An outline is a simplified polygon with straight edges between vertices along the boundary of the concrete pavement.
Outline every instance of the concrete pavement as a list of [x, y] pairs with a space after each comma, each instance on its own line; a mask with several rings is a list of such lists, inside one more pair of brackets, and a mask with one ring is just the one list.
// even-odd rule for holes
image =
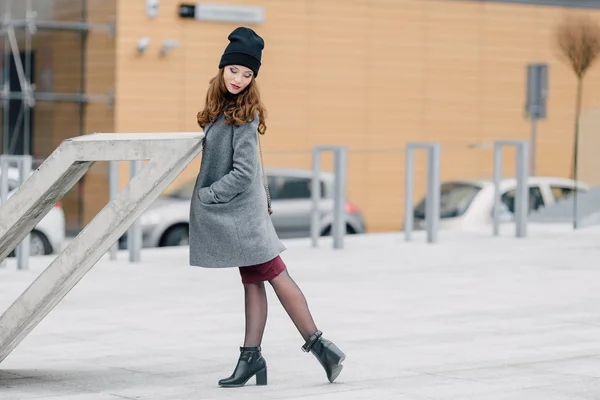
[[[346, 250], [334, 251], [326, 238], [317, 249], [310, 248], [308, 240], [285, 241], [289, 248], [282, 256], [305, 294], [320, 329], [347, 353], [346, 367], [335, 384], [329, 384], [317, 360], [301, 351], [302, 340], [271, 290], [269, 294], [269, 319], [262, 348], [269, 367], [269, 385], [256, 388], [252, 379], [246, 388], [223, 389], [216, 386], [217, 380], [232, 373], [244, 332], [243, 295], [237, 270], [206, 270], [187, 266], [187, 248], [144, 250], [140, 264], [128, 264], [126, 251], [113, 263], [105, 256], [29, 336], [0, 364], [0, 400], [34, 399], [47, 400], [295, 399], [500, 400], [600, 399], [600, 228], [591, 228], [574, 233], [560, 226], [531, 227], [528, 239], [516, 239], [507, 229], [500, 238], [492, 238], [490, 233], [440, 234], [440, 243], [428, 246], [419, 232], [409, 244], [398, 233], [346, 238]], [[5, 309], [52, 259], [47, 257], [33, 259], [31, 271], [14, 271], [14, 259], [0, 273], [0, 313]]]

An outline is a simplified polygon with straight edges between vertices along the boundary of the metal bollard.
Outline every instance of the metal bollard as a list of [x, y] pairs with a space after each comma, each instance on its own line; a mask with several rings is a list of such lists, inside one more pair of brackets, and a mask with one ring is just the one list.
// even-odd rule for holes
[[440, 213], [440, 192], [441, 188], [440, 179], [440, 163], [441, 147], [439, 143], [408, 143], [406, 148], [405, 163], [405, 219], [404, 228], [406, 241], [410, 241], [414, 222], [414, 209], [413, 202], [414, 180], [414, 149], [427, 149], [428, 154], [427, 159], [427, 182], [426, 205], [426, 215], [425, 213], [427, 236], [427, 242], [434, 243], [438, 241], [438, 236]]
[[[111, 160], [109, 163], [109, 197], [111, 201], [117, 194], [118, 192], [118, 175], [119, 161]], [[111, 247], [109, 251], [110, 260], [116, 260], [119, 244], [117, 240]]]
[[[8, 172], [11, 163], [17, 166], [19, 173], [19, 185], [21, 185], [28, 179], [31, 172], [33, 161], [33, 157], [30, 155], [0, 155], [0, 200], [3, 205], [8, 200], [9, 188]], [[17, 269], [24, 270], [29, 269], [30, 247], [30, 240], [31, 236], [27, 235], [15, 249], [15, 253], [17, 260]], [[0, 267], [6, 267], [6, 260], [2, 260], [0, 263]]]
[[313, 247], [317, 247], [320, 234], [320, 219], [319, 206], [321, 191], [320, 179], [321, 163], [321, 153], [327, 151], [332, 151], [334, 155], [334, 172], [335, 176], [334, 191], [334, 213], [332, 230], [333, 240], [333, 248], [338, 249], [343, 249], [344, 245], [344, 236], [346, 232], [345, 210], [347, 181], [347, 148], [342, 146], [313, 146], [313, 172], [311, 184], [311, 198], [312, 202], [311, 217], [311, 241]]
[[516, 237], [527, 237], [527, 226], [526, 226], [529, 207], [528, 171], [529, 145], [528, 141], [510, 140], [500, 140], [494, 142], [494, 172], [493, 170], [495, 192], [494, 193], [493, 216], [493, 236], [499, 236], [499, 209], [501, 200], [500, 191], [500, 185], [502, 170], [502, 150], [503, 146], [515, 146], [517, 154], [516, 157], [516, 175], [517, 185], [515, 197], [515, 209]]
[[[139, 219], [137, 219], [131, 226], [128, 231], [127, 241], [129, 252], [129, 258], [130, 262], [139, 262], [141, 258], [142, 237], [142, 233], [141, 226]], [[143, 164], [142, 160], [134, 160], [130, 162], [130, 179], [133, 179], [141, 169]]]
[[[17, 262], [17, 269], [29, 269], [29, 260], [31, 252], [30, 247], [30, 241], [31, 235], [28, 234], [22, 241], [16, 250]], [[20, 186], [30, 177], [32, 165], [33, 160], [31, 156], [27, 155], [23, 155], [21, 160], [19, 164], [19, 174]]]

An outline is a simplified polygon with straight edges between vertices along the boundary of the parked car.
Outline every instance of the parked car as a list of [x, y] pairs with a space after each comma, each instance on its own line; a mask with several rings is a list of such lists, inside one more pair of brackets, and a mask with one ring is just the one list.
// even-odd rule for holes
[[[532, 213], [529, 217], [529, 222], [541, 223], [564, 224], [573, 225], [575, 196], [570, 196], [552, 205], [547, 206]], [[578, 194], [577, 199], [578, 206], [577, 209], [578, 227], [582, 228], [596, 225], [600, 225], [600, 185], [591, 188], [585, 193]]]
[[[66, 231], [65, 215], [60, 202], [57, 202], [54, 206], [39, 222], [30, 233], [30, 254], [34, 256], [52, 254], [61, 250], [65, 241]], [[16, 192], [20, 185], [19, 180], [19, 173], [17, 168], [9, 168], [7, 173], [8, 179], [9, 198]], [[14, 251], [9, 255], [14, 257]]]
[[[458, 230], [467, 231], [473, 229], [477, 230], [491, 225], [493, 221], [494, 187], [493, 180], [457, 180], [444, 182], [441, 186], [440, 207], [440, 230]], [[529, 201], [528, 208], [529, 213], [555, 203], [572, 195], [574, 191], [575, 181], [558, 177], [543, 177], [533, 176], [528, 178]], [[516, 178], [507, 178], [500, 181], [500, 221], [507, 222], [514, 220], [516, 185]], [[425, 197], [414, 207], [414, 230], [425, 229]], [[586, 192], [590, 189], [587, 184], [580, 182], [576, 185], [579, 193]]]
[[[271, 216], [275, 228], [280, 238], [297, 238], [310, 236], [311, 191], [312, 170], [299, 169], [265, 168], [274, 212]], [[185, 182], [169, 194], [161, 196], [142, 214], [139, 221], [142, 227], [142, 247], [156, 247], [180, 245], [188, 244], [188, 233], [190, 204], [196, 179], [192, 179]], [[331, 234], [333, 216], [334, 174], [323, 172], [321, 176], [321, 200], [319, 205], [320, 217], [319, 230], [322, 236]], [[351, 234], [365, 233], [366, 229], [363, 216], [359, 209], [350, 202], [346, 202], [345, 209], [346, 221], [346, 233]], [[119, 239], [119, 248], [126, 248], [127, 244], [126, 234]]]

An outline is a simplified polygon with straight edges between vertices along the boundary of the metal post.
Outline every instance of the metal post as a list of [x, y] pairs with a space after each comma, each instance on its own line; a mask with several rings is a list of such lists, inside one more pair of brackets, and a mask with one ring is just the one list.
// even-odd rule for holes
[[435, 243], [438, 239], [439, 221], [440, 217], [441, 197], [440, 168], [441, 170], [440, 153], [440, 145], [436, 143], [428, 149], [428, 168], [427, 197], [426, 201], [427, 209], [427, 215], [432, 217], [426, 219], [428, 238], [428, 243]]
[[[21, 185], [28, 179], [31, 172], [33, 160], [32, 156], [26, 155], [8, 155], [0, 155], [0, 200], [3, 205], [8, 199], [9, 189], [8, 174], [11, 164], [15, 164], [19, 172], [19, 184]], [[17, 247], [15, 250], [15, 254], [17, 259], [17, 269], [21, 269], [25, 270], [29, 268], [30, 246], [30, 235], [27, 235]], [[0, 264], [0, 268], [6, 266], [4, 259]]]
[[311, 240], [313, 248], [318, 246], [318, 238], [320, 234], [320, 207], [319, 207], [321, 192], [320, 187], [321, 153], [325, 151], [332, 151], [334, 155], [334, 171], [335, 175], [334, 190], [334, 218], [332, 226], [333, 244], [333, 248], [338, 249], [343, 249], [344, 245], [343, 239], [346, 232], [345, 225], [346, 184], [347, 176], [347, 149], [342, 146], [313, 146], [313, 172], [311, 188], [312, 209], [311, 210]]
[[413, 207], [414, 191], [414, 153], [413, 149], [410, 145], [406, 147], [405, 156], [405, 204], [404, 211], [405, 217], [404, 228], [406, 241], [410, 241], [412, 238], [412, 233], [414, 222], [414, 211]]
[[335, 151], [334, 161], [335, 165], [334, 169], [335, 173], [334, 208], [334, 217], [332, 233], [333, 233], [333, 247], [337, 249], [343, 249], [344, 245], [343, 240], [346, 229], [345, 215], [346, 193], [347, 154], [347, 149], [344, 147], [338, 147]]
[[427, 181], [426, 210], [425, 214], [427, 235], [427, 243], [436, 243], [438, 240], [438, 236], [441, 200], [440, 197], [441, 186], [440, 182], [441, 154], [441, 147], [439, 143], [408, 143], [406, 148], [405, 173], [405, 222], [404, 227], [406, 240], [410, 242], [414, 221], [413, 193], [414, 189], [414, 150], [420, 148], [427, 149]]
[[319, 205], [322, 194], [320, 192], [320, 181], [321, 161], [319, 148], [316, 145], [313, 149], [312, 169], [311, 192], [312, 207], [311, 208], [311, 241], [312, 247], [318, 247], [318, 238], [320, 234], [320, 218]]
[[493, 235], [498, 237], [499, 233], [499, 210], [501, 198], [500, 191], [499, 189], [500, 185], [502, 170], [502, 146], [494, 144], [494, 149], [493, 169], [494, 191], [493, 218]]
[[[30, 248], [30, 240], [31, 236], [28, 234], [23, 240], [17, 248], [16, 254], [17, 258], [17, 269], [22, 270], [29, 269], [29, 258], [31, 253]], [[19, 167], [19, 179], [20, 187], [28, 179], [31, 173], [32, 163], [32, 157], [28, 155], [23, 155], [25, 156], [20, 156]]]
[[536, 176], [536, 146], [537, 142], [536, 117], [532, 115], [531, 120], [531, 136], [530, 143], [531, 141], [530, 150], [530, 159], [529, 172], [531, 176]]
[[530, 145], [530, 150], [529, 159], [530, 163], [525, 167], [529, 169], [529, 174], [534, 177], [536, 173], [536, 158], [537, 136], [536, 126], [537, 120], [543, 119], [547, 118], [548, 81], [549, 71], [549, 65], [546, 63], [529, 63], [526, 68], [526, 96], [525, 111], [531, 121]]
[[524, 141], [517, 148], [516, 172], [517, 180], [516, 203], [515, 209], [516, 217], [516, 237], [527, 237], [526, 226], [529, 208], [528, 168], [528, 154], [529, 156], [528, 142]]
[[[118, 173], [119, 161], [109, 161], [109, 197], [111, 201], [117, 195], [118, 191]], [[110, 260], [116, 260], [117, 256], [118, 246], [118, 241], [116, 241], [111, 247], [109, 251], [110, 256]]]
[[529, 207], [529, 189], [528, 185], [529, 151], [529, 145], [527, 141], [509, 140], [494, 141], [494, 185], [493, 226], [493, 232], [494, 236], [499, 236], [499, 217], [500, 195], [500, 186], [502, 166], [502, 146], [516, 146], [516, 181], [515, 204], [514, 214], [516, 225], [516, 237], [527, 237], [527, 231], [526, 226]]
[[[139, 262], [141, 258], [142, 236], [141, 226], [138, 218], [131, 226], [129, 229], [127, 239], [128, 247], [130, 255], [130, 262]], [[130, 162], [130, 179], [134, 178], [142, 167], [142, 160], [134, 160]]]
[[0, 174], [1, 172], [0, 181], [0, 199], [2, 205], [7, 201], [8, 197], [9, 189], [8, 178], [9, 160], [7, 155], [0, 155]]

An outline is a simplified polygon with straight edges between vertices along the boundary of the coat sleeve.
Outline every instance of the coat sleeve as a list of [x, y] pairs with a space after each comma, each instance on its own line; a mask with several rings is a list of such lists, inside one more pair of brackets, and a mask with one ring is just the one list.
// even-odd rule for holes
[[259, 120], [258, 113], [255, 113], [254, 119], [250, 122], [233, 128], [233, 137], [232, 141], [233, 149], [233, 169], [227, 174], [209, 186], [200, 189], [199, 196], [201, 200], [206, 203], [224, 203], [228, 202], [238, 194], [247, 189], [253, 181], [256, 175], [255, 173], [258, 167], [257, 138], [257, 131]]

